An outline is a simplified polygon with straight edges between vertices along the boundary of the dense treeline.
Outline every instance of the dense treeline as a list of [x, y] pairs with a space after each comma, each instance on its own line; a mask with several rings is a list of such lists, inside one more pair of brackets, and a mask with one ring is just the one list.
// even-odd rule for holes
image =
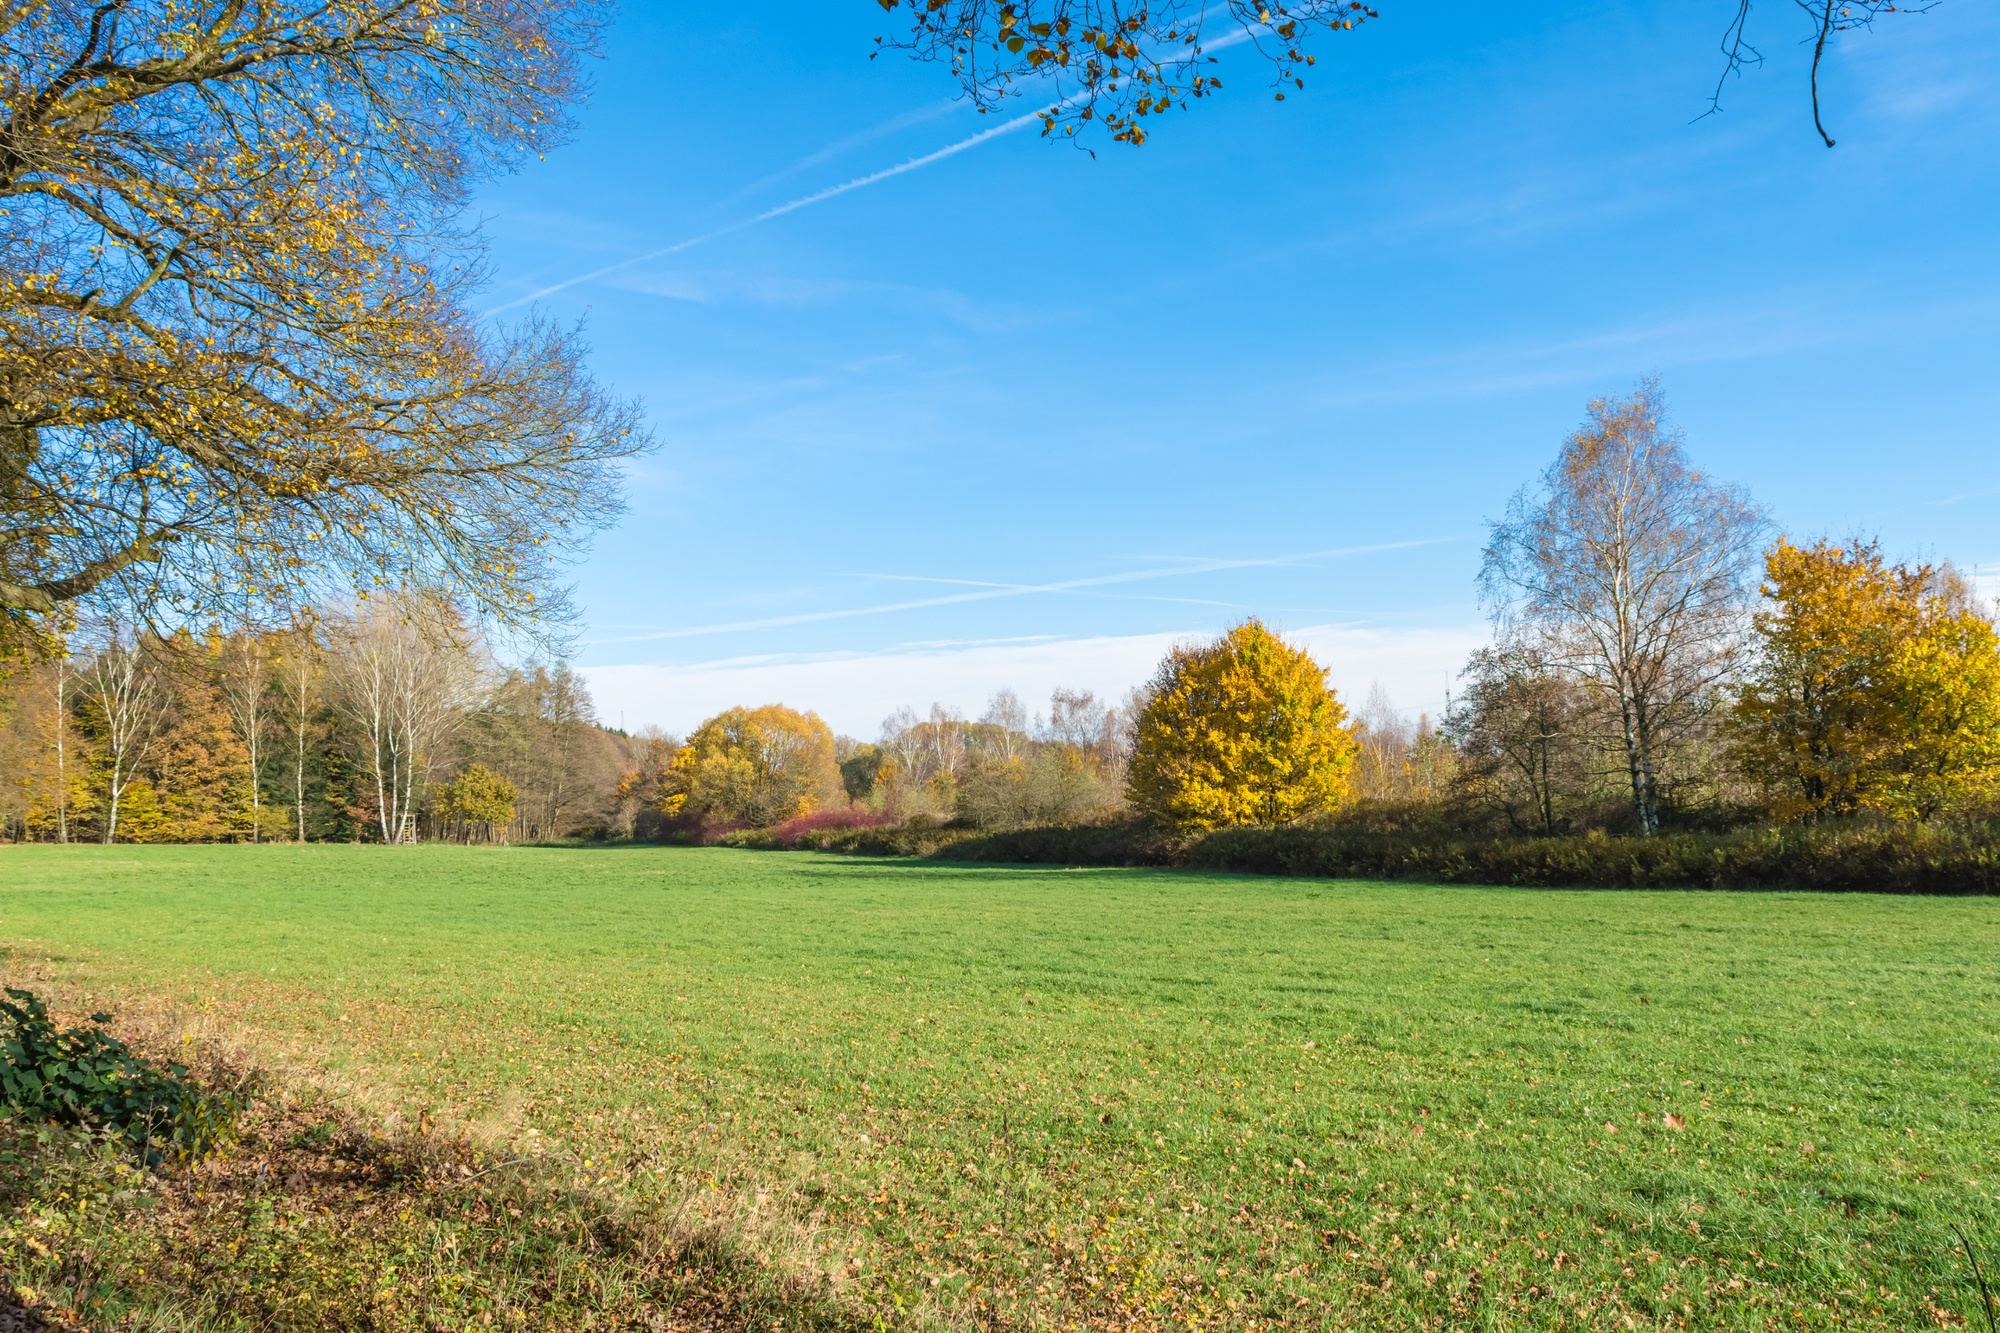
[[976, 720], [938, 703], [923, 717], [907, 706], [889, 717], [873, 743], [834, 734], [818, 716], [778, 705], [731, 709], [704, 722], [681, 744], [656, 735], [618, 785], [618, 796], [633, 810], [632, 831], [638, 836], [709, 840], [748, 830], [798, 824], [852, 826], [912, 821], [980, 828], [1087, 823], [1115, 816], [1125, 808], [1125, 779], [1142, 692], [1136, 691], [1120, 706], [1107, 705], [1089, 692], [1057, 689], [1046, 713], [1031, 716], [1016, 694], [1002, 689]]
[[633, 811], [619, 800], [619, 778], [656, 741], [620, 735], [597, 724], [585, 684], [565, 663], [500, 666], [456, 620], [396, 600], [379, 600], [287, 633], [182, 632], [166, 636], [106, 630], [57, 661], [14, 667], [0, 702], [0, 828], [13, 840], [127, 842], [302, 841], [533, 840], [629, 830]]

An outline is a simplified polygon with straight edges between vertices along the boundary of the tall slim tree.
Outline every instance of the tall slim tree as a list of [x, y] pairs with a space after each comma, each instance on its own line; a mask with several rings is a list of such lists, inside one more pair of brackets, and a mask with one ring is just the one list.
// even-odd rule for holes
[[287, 739], [292, 759], [296, 840], [302, 844], [308, 840], [305, 794], [309, 741], [321, 702], [320, 685], [324, 664], [316, 632], [309, 623], [302, 623], [285, 636], [281, 653], [274, 668], [282, 701]]
[[70, 843], [69, 807], [69, 722], [71, 687], [74, 680], [74, 667], [69, 655], [65, 652], [53, 662], [52, 679], [54, 706], [51, 728], [56, 770], [56, 789], [54, 793], [57, 843], [64, 844]]
[[1657, 380], [1647, 379], [1628, 397], [1593, 400], [1585, 424], [1568, 438], [1538, 487], [1518, 492], [1501, 521], [1493, 524], [1481, 574], [1482, 592], [1504, 636], [1531, 638], [1551, 663], [1602, 697], [1619, 730], [1636, 827], [1649, 836], [1660, 828], [1660, 760], [1668, 747], [1707, 721], [1745, 629], [1750, 581], [1767, 521], [1742, 488], [1714, 480], [1690, 464], [1680, 432], [1671, 427]]
[[108, 787], [102, 840], [107, 846], [116, 840], [122, 801], [158, 737], [165, 718], [168, 697], [159, 679], [157, 656], [141, 635], [126, 636], [119, 626], [111, 626], [83, 678], [102, 733]]
[[222, 666], [223, 691], [235, 726], [247, 755], [250, 774], [248, 797], [250, 808], [250, 831], [252, 843], [261, 841], [261, 790], [271, 718], [271, 665], [266, 644], [247, 626], [224, 646], [225, 660]]
[[567, 661], [559, 661], [553, 669], [539, 669], [539, 719], [545, 740], [541, 764], [547, 780], [542, 814], [543, 836], [559, 837], [565, 826], [565, 818], [577, 796], [578, 752], [582, 731], [594, 721], [592, 705], [584, 683]]

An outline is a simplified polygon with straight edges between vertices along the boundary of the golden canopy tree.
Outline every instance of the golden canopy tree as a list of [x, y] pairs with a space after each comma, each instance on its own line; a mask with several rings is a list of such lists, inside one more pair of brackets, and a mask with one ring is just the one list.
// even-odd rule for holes
[[2000, 641], [1961, 577], [1948, 566], [1890, 566], [1874, 541], [1800, 546], [1782, 538], [1766, 553], [1765, 603], [1752, 622], [1758, 650], [1736, 698], [1730, 720], [1735, 757], [1746, 773], [1763, 784], [1779, 817], [1806, 822], [1872, 808], [1908, 818], [1927, 818], [1991, 788], [2000, 776]]
[[1127, 790], [1133, 806], [1157, 820], [1192, 832], [1240, 824], [1277, 824], [1336, 807], [1346, 796], [1357, 743], [1344, 725], [1347, 714], [1312, 657], [1251, 618], [1211, 644], [1175, 647], [1165, 659], [1151, 685], [1152, 697], [1139, 716]]
[[468, 188], [482, 176], [560, 140], [603, 14], [594, 0], [277, 0], [250, 6], [231, 0], [35, 0], [0, 20], [0, 617], [12, 645], [80, 602], [234, 620], [369, 586], [423, 585], [511, 623], [527, 623], [548, 603], [551, 565], [616, 508], [613, 461], [644, 446], [632, 406], [609, 400], [585, 375], [574, 337], [535, 320], [510, 329], [478, 323], [466, 303], [483, 276], [476, 233], [458, 221]]
[[830, 802], [846, 803], [831, 730], [814, 712], [801, 713], [777, 704], [753, 709], [733, 708], [707, 720], [690, 736], [668, 766], [661, 809], [666, 814], [726, 819], [764, 827], [813, 811]]
[[519, 791], [515, 784], [481, 764], [473, 763], [462, 770], [458, 776], [435, 792], [432, 799], [432, 814], [443, 824], [447, 837], [460, 842], [504, 840], [507, 829], [514, 819]]
[[162, 686], [169, 699], [166, 721], [145, 768], [157, 801], [161, 822], [142, 836], [135, 819], [131, 834], [135, 840], [167, 842], [211, 842], [229, 836], [248, 838], [252, 834], [250, 794], [255, 780], [248, 751], [238, 734], [217, 681], [225, 667], [226, 641], [215, 635], [201, 641], [183, 631], [159, 645]]

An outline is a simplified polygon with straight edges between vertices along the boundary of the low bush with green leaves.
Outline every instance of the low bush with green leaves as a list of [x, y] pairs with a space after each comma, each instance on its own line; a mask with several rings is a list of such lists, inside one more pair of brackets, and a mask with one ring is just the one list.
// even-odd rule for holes
[[62, 1028], [49, 1016], [45, 1002], [31, 991], [9, 987], [0, 1011], [9, 1026], [0, 1040], [0, 1099], [19, 1116], [116, 1131], [149, 1163], [168, 1155], [203, 1156], [228, 1134], [242, 1106], [233, 1093], [203, 1091], [180, 1063], [155, 1064], [134, 1052], [125, 1042], [102, 1029], [112, 1016], [101, 1012], [90, 1015], [90, 1026]]

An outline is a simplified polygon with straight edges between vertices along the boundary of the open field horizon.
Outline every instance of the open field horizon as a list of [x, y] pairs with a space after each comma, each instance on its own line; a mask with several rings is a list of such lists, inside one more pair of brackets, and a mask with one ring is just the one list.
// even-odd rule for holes
[[1010, 1326], [1906, 1328], [1963, 1321], [1974, 1309], [1949, 1227], [1997, 1233], [1992, 1079], [2000, 905], [1984, 899], [1467, 888], [1112, 870], [972, 866], [685, 848], [580, 849], [303, 847], [13, 847], [0, 854], [0, 931], [14, 976], [47, 979], [67, 1005], [173, 1013], [282, 1067], [318, 1070], [376, 1117], [469, 1124], [496, 1143], [532, 1143], [588, 1161], [607, 1187], [697, 1192], [774, 1261], [814, 1268], [840, 1298], [908, 1323], [962, 1326], [990, 1307]]

